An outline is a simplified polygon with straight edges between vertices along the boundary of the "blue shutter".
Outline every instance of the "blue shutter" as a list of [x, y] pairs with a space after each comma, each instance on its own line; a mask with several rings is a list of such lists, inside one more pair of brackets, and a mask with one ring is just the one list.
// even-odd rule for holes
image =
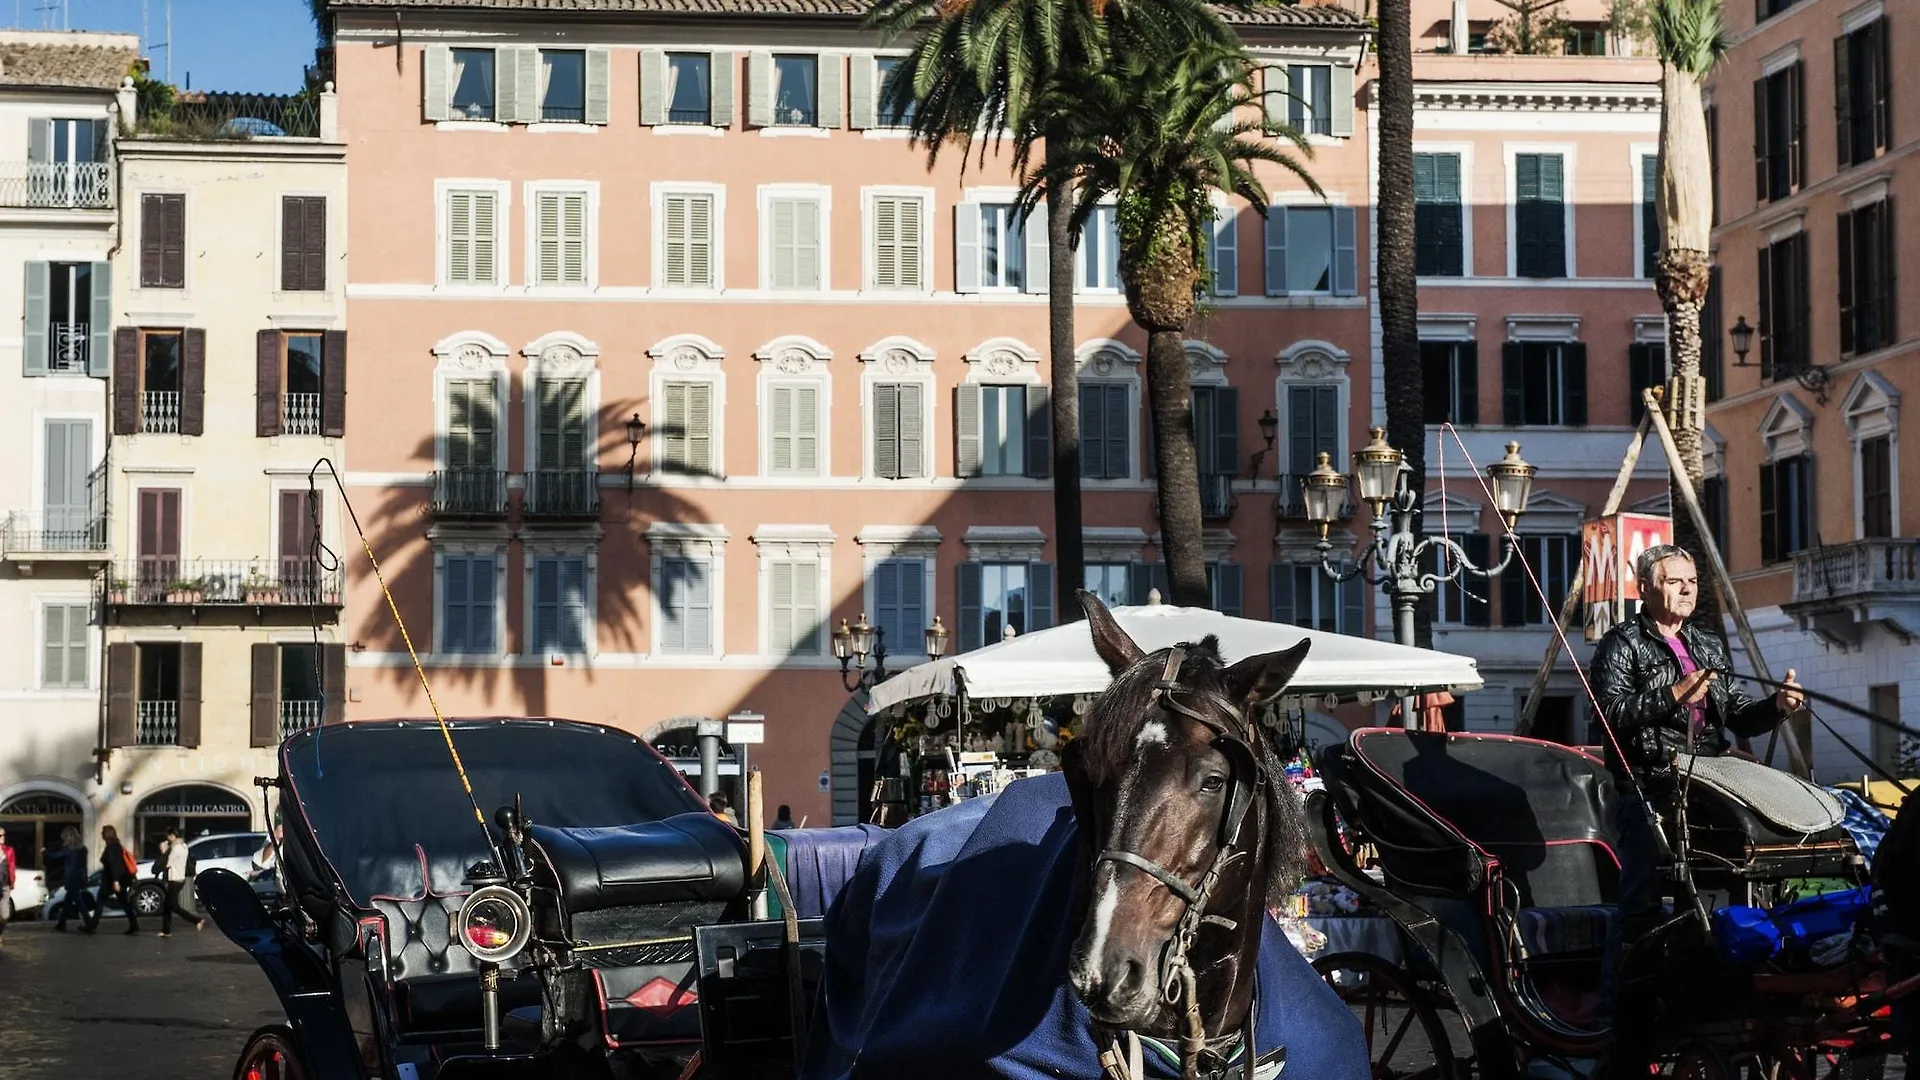
[[1244, 575], [1242, 566], [1231, 563], [1220, 563], [1215, 568], [1215, 608], [1229, 617], [1241, 617], [1243, 608]]
[[563, 560], [561, 564], [561, 647], [572, 653], [584, 653], [586, 646], [586, 624], [589, 617], [587, 567], [585, 557], [576, 557]]
[[1265, 294], [1271, 296], [1286, 295], [1286, 244], [1287, 240], [1286, 221], [1287, 208], [1276, 206], [1269, 208], [1264, 222], [1265, 234]]
[[1231, 387], [1216, 387], [1213, 391], [1213, 429], [1212, 472], [1217, 475], [1236, 476], [1238, 471], [1239, 448], [1238, 439], [1238, 389]]
[[1270, 566], [1269, 620], [1281, 623], [1294, 623], [1294, 590], [1293, 567], [1287, 564], [1275, 563]]
[[1357, 223], [1355, 207], [1335, 206], [1332, 210], [1333, 249], [1332, 258], [1332, 294], [1338, 296], [1351, 296], [1357, 293]]
[[1053, 567], [1048, 563], [1037, 561], [1029, 564], [1028, 571], [1029, 596], [1026, 633], [1049, 628], [1054, 624], [1055, 607]]
[[899, 561], [887, 560], [875, 564], [873, 575], [873, 594], [874, 625], [884, 630], [889, 651], [895, 649], [898, 638], [901, 599], [900, 594], [901, 565]]
[[958, 632], [958, 652], [964, 652], [979, 648], [982, 644], [982, 603], [983, 581], [982, 565], [976, 562], [960, 563], [957, 568], [957, 588], [959, 621]]
[[1051, 474], [1051, 417], [1048, 388], [1044, 386], [1028, 386], [1025, 391], [1026, 422], [1025, 429], [1026, 440], [1024, 470], [1025, 476], [1032, 478], [1048, 478]]
[[1365, 615], [1365, 576], [1357, 576], [1339, 584], [1341, 606], [1339, 632], [1364, 637]]
[[905, 655], [921, 655], [925, 649], [924, 629], [931, 621], [925, 610], [925, 565], [922, 559], [902, 559], [891, 563], [897, 568], [899, 577], [899, 605], [896, 621], [898, 637], [889, 645], [890, 649]]
[[468, 558], [469, 574], [469, 645], [474, 652], [493, 653], [498, 647], [495, 631], [497, 598], [496, 591], [496, 558], [489, 556]]
[[462, 651], [470, 647], [470, 633], [469, 558], [448, 556], [443, 559], [441, 645], [443, 651], [451, 652]]
[[534, 599], [533, 651], [557, 650], [560, 646], [561, 590], [561, 560], [549, 557], [534, 560]]
[[1154, 586], [1154, 564], [1140, 563], [1132, 563], [1127, 566], [1128, 594], [1128, 603], [1135, 606], [1147, 604], [1149, 599], [1149, 592]]
[[1082, 384], [1079, 389], [1079, 410], [1081, 457], [1081, 477], [1086, 478], [1106, 478], [1105, 423], [1106, 414], [1103, 406], [1107, 387], [1096, 384]]

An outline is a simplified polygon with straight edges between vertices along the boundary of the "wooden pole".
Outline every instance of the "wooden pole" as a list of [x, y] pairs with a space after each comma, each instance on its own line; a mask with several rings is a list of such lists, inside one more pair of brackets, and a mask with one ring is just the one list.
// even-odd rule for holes
[[[1545, 654], [1515, 725], [1515, 735], [1529, 735], [1548, 680], [1557, 662], [1561, 641], [1561, 634], [1550, 634]], [[1618, 512], [1645, 443], [1650, 421], [1643, 415], [1632, 438], [1615, 481], [1601, 512], [1603, 518]], [[1577, 611], [1584, 586], [1584, 559], [1572, 578], [1571, 587], [1561, 607], [1558, 625], [1564, 629], [1570, 625]]]
[[[1651, 389], [1642, 392], [1651, 419], [1667, 456], [1685, 507], [1693, 521], [1712, 571], [1723, 609], [1733, 616], [1735, 626], [1755, 672], [1771, 682], [1772, 675], [1761, 653], [1743, 608], [1739, 604], [1730, 576], [1690, 481], [1679, 464], [1679, 456], [1670, 430]], [[1778, 726], [1778, 733], [1785, 739], [1793, 772], [1804, 778], [1811, 779], [1811, 769], [1797, 734], [1784, 719]]]
[[752, 892], [752, 912], [755, 919], [764, 919], [768, 917], [767, 891], [762, 883], [767, 850], [764, 827], [762, 775], [756, 768], [746, 778], [746, 808], [749, 848], [748, 882]]

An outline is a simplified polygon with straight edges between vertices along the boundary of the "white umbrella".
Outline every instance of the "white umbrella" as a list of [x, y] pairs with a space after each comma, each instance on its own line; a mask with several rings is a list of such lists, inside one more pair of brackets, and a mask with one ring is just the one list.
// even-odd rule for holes
[[[1284, 695], [1288, 698], [1349, 697], [1365, 692], [1387, 697], [1443, 690], [1463, 693], [1483, 686], [1472, 658], [1347, 635], [1318, 631], [1287, 624], [1230, 617], [1213, 610], [1152, 604], [1112, 608], [1112, 615], [1142, 649], [1149, 651], [1214, 635], [1226, 662], [1290, 647], [1307, 637], [1314, 645]], [[868, 711], [875, 714], [904, 702], [955, 694], [962, 684], [969, 698], [1019, 698], [1098, 693], [1110, 684], [1110, 673], [1093, 648], [1089, 624], [1083, 619], [913, 667], [873, 687]]]

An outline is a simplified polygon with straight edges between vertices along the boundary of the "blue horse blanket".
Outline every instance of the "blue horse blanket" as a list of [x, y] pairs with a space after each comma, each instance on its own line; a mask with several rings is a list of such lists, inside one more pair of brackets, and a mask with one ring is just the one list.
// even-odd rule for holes
[[[1000, 793], [915, 819], [866, 851], [855, 874], [828, 910], [825, 968], [800, 1080], [876, 1077], [933, 1080], [986, 1077], [1099, 1079], [1100, 1071], [1090, 1016], [1067, 982], [1068, 957], [1075, 932], [1077, 827], [1062, 774], [1015, 781]], [[1362, 1029], [1355, 1017], [1268, 918], [1264, 922], [1258, 964], [1256, 1041], [1259, 1054], [1286, 1047], [1284, 1077], [1305, 1080], [1368, 1080], [1371, 1070]]]

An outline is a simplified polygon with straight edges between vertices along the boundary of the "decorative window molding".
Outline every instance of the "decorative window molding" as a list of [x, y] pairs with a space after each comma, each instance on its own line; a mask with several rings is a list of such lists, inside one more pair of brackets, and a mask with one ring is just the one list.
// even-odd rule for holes
[[994, 526], [972, 525], [961, 538], [969, 550], [969, 560], [976, 562], [1032, 562], [1041, 560], [1046, 535], [1041, 528], [1034, 526]]
[[1886, 435], [1897, 441], [1901, 392], [1876, 371], [1865, 371], [1859, 375], [1843, 400], [1841, 412], [1847, 421], [1855, 446], [1863, 439]]
[[659, 474], [666, 459], [666, 387], [668, 383], [705, 382], [711, 386], [709, 477], [686, 477], [693, 481], [712, 481], [725, 476], [725, 398], [726, 380], [723, 369], [724, 350], [709, 338], [691, 333], [672, 336], [658, 342], [646, 351], [654, 365], [649, 380], [651, 423], [648, 431], [650, 471]]
[[1142, 529], [1132, 526], [1120, 527], [1085, 527], [1082, 534], [1084, 561], [1088, 563], [1137, 563], [1143, 561], [1143, 552], [1148, 543], [1148, 536]]
[[[538, 592], [536, 577], [536, 562], [543, 557], [574, 557], [585, 561], [584, 604], [585, 609], [580, 656], [591, 657], [598, 653], [597, 631], [598, 625], [597, 589], [598, 585], [598, 552], [603, 530], [597, 523], [587, 527], [558, 530], [531, 528], [524, 530], [519, 539], [523, 555], [522, 630], [529, 654], [537, 638]], [[569, 655], [561, 650], [547, 649], [542, 653], [549, 657]]]
[[439, 366], [475, 372], [487, 370], [504, 371], [511, 349], [504, 341], [482, 331], [470, 330], [458, 332], [440, 340], [431, 348]]
[[1883, 173], [1866, 181], [1843, 189], [1840, 194], [1845, 200], [1849, 211], [1855, 210], [1885, 201], [1890, 195], [1891, 179], [1889, 175]]
[[598, 344], [576, 333], [564, 330], [551, 332], [528, 344], [521, 352], [528, 361], [523, 375], [524, 433], [524, 459], [528, 469], [538, 468], [537, 444], [538, 438], [539, 384], [542, 379], [583, 379], [587, 385], [582, 407], [584, 412], [586, 459], [589, 468], [596, 461], [599, 441], [600, 374], [597, 363], [600, 351]]
[[[1227, 529], [1204, 529], [1202, 537], [1205, 562], [1212, 563], [1231, 561], [1232, 550], [1237, 542], [1237, 537]], [[1162, 535], [1157, 529], [1149, 538], [1156, 551], [1164, 562], [1164, 550], [1161, 543]]]
[[1575, 315], [1551, 315], [1516, 314], [1506, 316], [1507, 340], [1519, 342], [1530, 341], [1565, 342], [1576, 342], [1580, 340], [1580, 317]]
[[1841, 34], [1849, 35], [1884, 17], [1884, 0], [1870, 0], [1843, 13], [1841, 17]]
[[1795, 41], [1762, 57], [1760, 64], [1760, 74], [1763, 78], [1780, 72], [1801, 61], [1800, 41]]
[[931, 560], [937, 557], [942, 535], [937, 527], [928, 525], [911, 526], [867, 525], [854, 538], [862, 548], [864, 558], [868, 564], [888, 558], [905, 557], [917, 557]]
[[765, 344], [753, 354], [755, 359], [761, 362], [763, 375], [773, 373], [788, 377], [826, 376], [826, 362], [832, 358], [832, 351], [817, 341], [801, 335], [786, 335]]
[[932, 477], [935, 464], [935, 451], [933, 438], [937, 382], [933, 368], [935, 353], [931, 348], [912, 338], [896, 335], [879, 340], [857, 354], [861, 363], [860, 398], [862, 460], [861, 477], [876, 479], [875, 445], [876, 439], [875, 385], [884, 384], [914, 384], [920, 388], [921, 406], [920, 424], [922, 455], [918, 478]]
[[1633, 318], [1633, 341], [1637, 344], [1650, 344], [1667, 345], [1667, 321], [1665, 315], [1640, 315]]
[[510, 350], [505, 342], [481, 331], [461, 331], [444, 338], [432, 347], [436, 362], [432, 386], [434, 418], [434, 469], [439, 472], [447, 468], [448, 431], [450, 422], [447, 386], [448, 382], [490, 380], [494, 388], [493, 408], [494, 430], [493, 461], [503, 464], [507, 458], [507, 432], [508, 386], [511, 375], [506, 364]]
[[651, 608], [654, 654], [664, 654], [658, 635], [665, 622], [661, 584], [663, 560], [671, 558], [704, 561], [707, 565], [710, 607], [710, 638], [708, 651], [703, 653], [676, 652], [664, 655], [717, 658], [725, 655], [725, 551], [730, 535], [725, 527], [717, 524], [655, 521], [645, 533], [649, 549]]
[[[862, 269], [861, 286], [863, 290], [923, 295], [933, 292], [935, 191], [932, 187], [898, 186], [862, 187]], [[917, 237], [916, 249], [905, 253], [913, 258], [915, 268], [910, 275], [897, 266], [883, 281], [877, 245], [880, 239], [877, 228], [878, 204], [881, 200], [893, 201], [906, 200], [918, 203], [918, 217], [911, 230]], [[891, 243], [896, 254], [906, 251], [902, 232], [906, 223], [897, 221]]]
[[1477, 315], [1469, 313], [1421, 313], [1418, 317], [1418, 339], [1424, 341], [1468, 342], [1476, 340]]
[[1792, 396], [1783, 394], [1775, 398], [1758, 430], [1766, 446], [1765, 462], [1770, 463], [1808, 453], [1811, 449], [1811, 430], [1813, 418], [1809, 410]]
[[982, 342], [963, 356], [968, 366], [964, 381], [968, 383], [1043, 385], [1044, 381], [1040, 373], [1041, 354], [1021, 341], [1008, 337], [995, 337]]
[[647, 350], [647, 355], [653, 362], [656, 370], [668, 370], [683, 374], [705, 373], [719, 375], [725, 351], [710, 339], [697, 334], [680, 334], [661, 340]]
[[1229, 358], [1225, 351], [1205, 341], [1189, 339], [1184, 342], [1185, 353], [1189, 368], [1190, 383], [1197, 385], [1227, 385], [1226, 366]]
[[[511, 546], [511, 535], [504, 526], [476, 528], [435, 524], [426, 532], [433, 554], [433, 650], [436, 654], [500, 656], [507, 655], [507, 609], [506, 596], [508, 552]], [[467, 650], [449, 654], [445, 638], [446, 558], [451, 557], [489, 557], [493, 559], [494, 589], [492, 617], [493, 648], [487, 651]]]
[[1537, 491], [1529, 498], [1524, 519], [1529, 534], [1578, 534], [1588, 515], [1585, 505], [1550, 491]]
[[1327, 342], [1316, 340], [1303, 340], [1283, 350], [1275, 357], [1280, 369], [1280, 378], [1287, 381], [1310, 382], [1345, 381], [1351, 357], [1347, 352]]
[[1424, 494], [1422, 504], [1423, 516], [1430, 524], [1429, 528], [1436, 528], [1443, 512], [1447, 516], [1449, 525], [1456, 516], [1469, 521], [1468, 531], [1477, 531], [1484, 504], [1448, 491], [1444, 492], [1431, 488]]
[[1138, 380], [1142, 356], [1135, 350], [1116, 339], [1100, 338], [1082, 343], [1076, 350], [1075, 359], [1077, 368], [1082, 378], [1103, 379], [1127, 379]]
[[[789, 658], [824, 657], [828, 655], [829, 617], [833, 601], [831, 586], [831, 555], [837, 536], [828, 525], [761, 525], [749, 536], [758, 553], [758, 653], [777, 661]], [[774, 589], [773, 570], [776, 563], [812, 564], [814, 568], [814, 609], [817, 622], [812, 632], [814, 648], [788, 653], [786, 644], [775, 640]]]
[[[833, 352], [813, 339], [799, 335], [786, 335], [768, 342], [752, 355], [761, 364], [756, 389], [756, 410], [760, 421], [758, 474], [763, 477], [783, 476], [815, 479], [831, 475], [830, 447], [831, 379], [827, 365]], [[805, 469], [796, 460], [782, 470], [775, 470], [775, 394], [796, 389], [811, 390], [814, 398], [812, 443], [814, 454], [813, 468]], [[797, 442], [789, 454], [797, 454], [801, 428], [790, 434]], [[801, 423], [796, 412], [793, 422]]]
[[1768, 245], [1779, 243], [1799, 234], [1804, 231], [1806, 210], [1803, 206], [1782, 215], [1771, 218], [1760, 225], [1758, 231], [1765, 235]]

